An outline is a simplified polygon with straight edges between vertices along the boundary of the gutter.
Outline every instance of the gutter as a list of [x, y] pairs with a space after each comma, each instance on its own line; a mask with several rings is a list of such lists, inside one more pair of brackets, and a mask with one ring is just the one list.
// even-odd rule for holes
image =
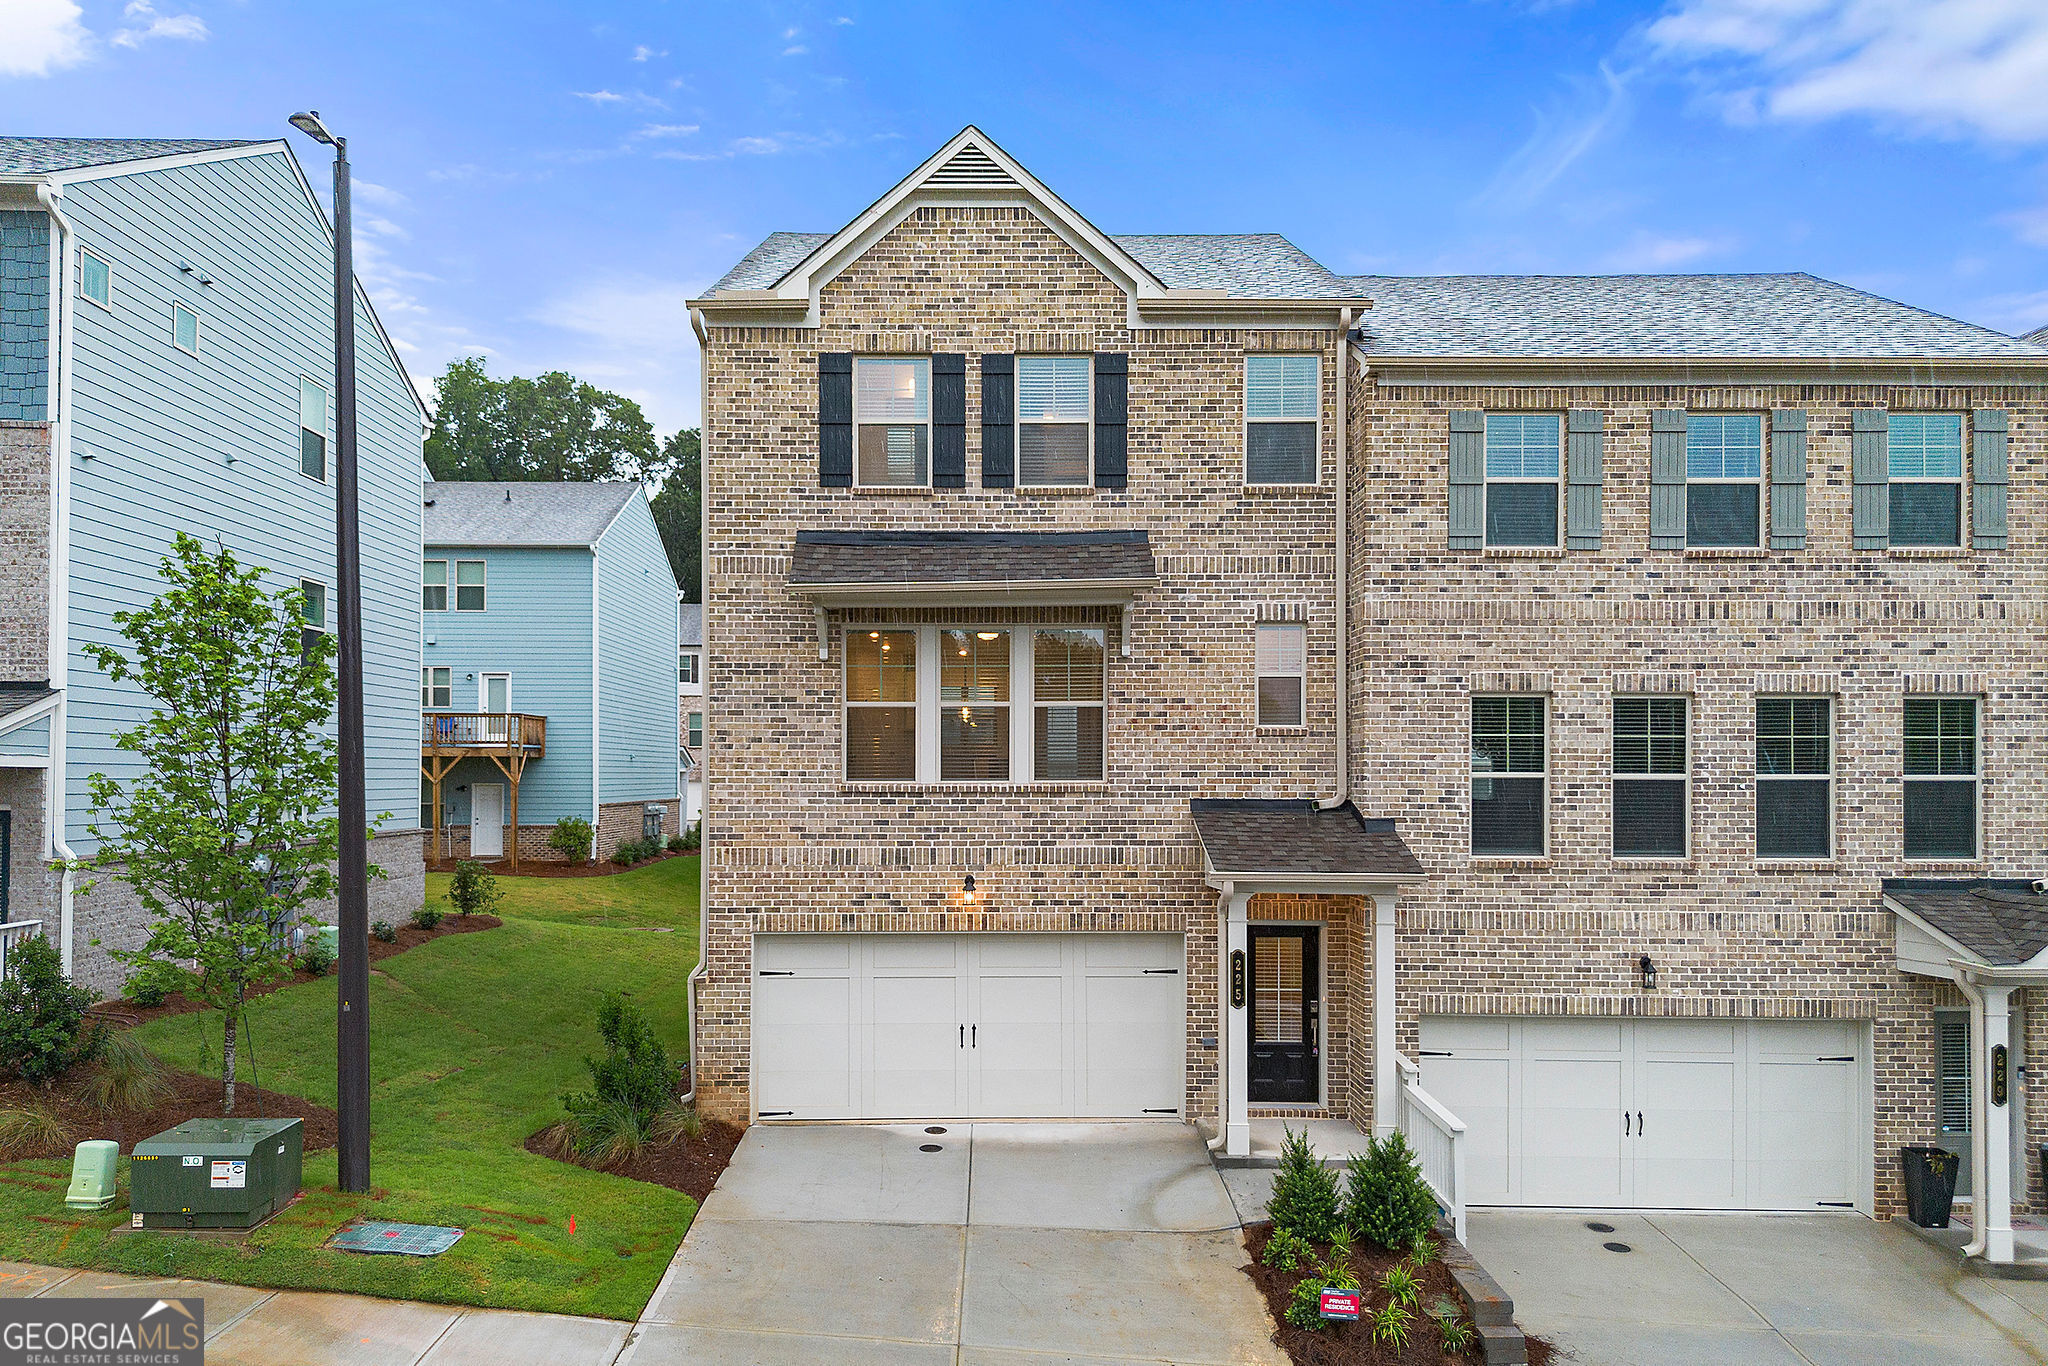
[[58, 204], [61, 190], [44, 181], [36, 183], [35, 194], [59, 232], [53, 234], [50, 276], [52, 308], [59, 314], [57, 345], [52, 349], [50, 383], [51, 530], [48, 557], [49, 631], [47, 644], [49, 684], [59, 695], [51, 717], [50, 764], [46, 770], [45, 823], [50, 854], [62, 863], [59, 925], [61, 968], [68, 978], [74, 970], [74, 952], [76, 875], [73, 866], [77, 856], [66, 840], [66, 758], [68, 746], [68, 577], [70, 553], [70, 458], [72, 371], [71, 360], [75, 311], [65, 287], [75, 231]]
[[[701, 775], [699, 866], [700, 900], [699, 960], [686, 979], [686, 1019], [691, 1085], [681, 1102], [694, 1105], [699, 1089], [697, 1003], [700, 987], [707, 975], [709, 905], [709, 813], [711, 790], [708, 765], [701, 753], [696, 758]], [[689, 310], [691, 323], [700, 343], [700, 489], [708, 467], [708, 337], [701, 313], [694, 307]], [[709, 614], [707, 610], [700, 612], [699, 670], [700, 708], [704, 718], [706, 743], [701, 748], [708, 750], [710, 715], [710, 673], [712, 657], [709, 640]], [[700, 497], [700, 602], [709, 595], [703, 591], [708, 582], [708, 499]], [[687, 778], [682, 805], [687, 806]]]

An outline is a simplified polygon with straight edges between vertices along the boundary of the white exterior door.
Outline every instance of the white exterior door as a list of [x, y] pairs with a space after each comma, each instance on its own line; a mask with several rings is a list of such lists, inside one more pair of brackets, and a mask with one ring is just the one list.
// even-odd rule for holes
[[483, 731], [485, 738], [490, 741], [503, 742], [509, 739], [509, 721], [504, 719], [511, 710], [511, 677], [509, 673], [484, 673], [479, 678], [479, 709], [491, 718], [484, 722]]
[[1467, 1124], [1467, 1173], [1473, 1204], [1716, 1209], [1808, 1209], [1856, 1204], [1867, 1183], [1863, 1177], [1862, 1030], [1849, 1022], [1586, 1018], [1430, 1017], [1422, 1020], [1422, 1084]]
[[755, 1100], [761, 1117], [825, 1118], [1124, 1117], [1179, 1114], [1183, 1103], [1185, 1038], [1184, 948], [1178, 935], [765, 935], [756, 938], [752, 1019]]
[[471, 788], [471, 856], [475, 858], [495, 858], [504, 856], [505, 789], [503, 784], [487, 783], [472, 783]]

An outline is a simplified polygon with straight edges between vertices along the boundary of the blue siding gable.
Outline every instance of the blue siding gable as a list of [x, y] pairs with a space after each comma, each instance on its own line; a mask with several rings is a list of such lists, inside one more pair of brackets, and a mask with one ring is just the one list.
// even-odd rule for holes
[[13, 757], [47, 758], [49, 754], [50, 722], [47, 718], [39, 718], [0, 735], [0, 756]]
[[49, 370], [50, 221], [41, 210], [0, 210], [0, 420], [41, 421], [47, 418]]
[[635, 495], [626, 504], [598, 544], [600, 794], [603, 802], [652, 801], [674, 802], [678, 798], [677, 585], [646, 498]]

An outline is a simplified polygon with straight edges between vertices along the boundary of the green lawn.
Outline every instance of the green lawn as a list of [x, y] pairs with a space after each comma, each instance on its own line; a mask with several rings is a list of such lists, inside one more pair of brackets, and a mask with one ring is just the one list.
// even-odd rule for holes
[[[694, 856], [602, 879], [509, 880], [501, 929], [439, 939], [376, 965], [372, 981], [372, 1194], [346, 1197], [336, 1192], [334, 1150], [307, 1155], [306, 1198], [238, 1246], [155, 1232], [109, 1234], [127, 1220], [125, 1159], [117, 1209], [95, 1216], [72, 1216], [61, 1207], [69, 1164], [58, 1160], [0, 1165], [0, 1258], [269, 1286], [339, 1290], [432, 1301], [635, 1318], [650, 1296], [695, 1211], [694, 1201], [674, 1191], [553, 1162], [523, 1151], [525, 1137], [560, 1114], [559, 1094], [583, 1083], [582, 1057], [598, 1050], [593, 1011], [604, 990], [621, 989], [650, 1014], [678, 1057], [686, 1052], [685, 978], [698, 957]], [[331, 980], [278, 991], [251, 1004], [251, 1039], [262, 1085], [334, 1104], [334, 987]], [[454, 1249], [436, 1259], [346, 1254], [320, 1248], [337, 1225], [355, 1216], [459, 1226], [468, 1231]], [[143, 1037], [170, 1062], [198, 1066], [203, 1022], [218, 1053], [217, 1018], [210, 1014], [165, 1018], [142, 1028]], [[622, 926], [672, 926], [673, 934]]]

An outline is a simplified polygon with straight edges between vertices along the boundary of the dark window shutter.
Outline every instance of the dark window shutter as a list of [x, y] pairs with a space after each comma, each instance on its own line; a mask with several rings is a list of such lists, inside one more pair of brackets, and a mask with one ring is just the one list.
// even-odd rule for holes
[[825, 487], [851, 487], [853, 480], [853, 416], [852, 357], [850, 353], [821, 353], [818, 358], [819, 395], [818, 410], [819, 436], [819, 484]]
[[1484, 549], [1485, 491], [1484, 412], [1471, 410], [1454, 410], [1449, 413], [1449, 451], [1448, 544], [1450, 549]]
[[1805, 410], [1784, 409], [1771, 412], [1770, 465], [1770, 536], [1772, 549], [1804, 549], [1806, 544], [1807, 416]]
[[1599, 410], [1573, 409], [1567, 415], [1567, 546], [1571, 549], [1600, 550], [1602, 541], [1602, 500], [1604, 477], [1604, 414]]
[[1683, 410], [1653, 410], [1651, 436], [1650, 545], [1652, 549], [1683, 549], [1686, 544], [1686, 444], [1687, 416]]
[[1978, 410], [1973, 415], [1972, 477], [1973, 489], [1971, 540], [1974, 547], [1982, 549], [2005, 549], [2007, 545], [2007, 501], [2009, 420], [2006, 410]]
[[1857, 549], [1883, 549], [1888, 547], [1890, 503], [1888, 459], [1888, 413], [1883, 409], [1860, 408], [1852, 410], [1851, 448], [1853, 545]]
[[1127, 487], [1128, 458], [1127, 435], [1128, 388], [1128, 356], [1123, 353], [1095, 353], [1093, 359], [1094, 381], [1094, 483], [1097, 488], [1122, 489]]
[[965, 486], [965, 355], [936, 353], [932, 357], [932, 483], [934, 488], [960, 488]]
[[1014, 388], [1014, 357], [1009, 354], [986, 354], [981, 357], [981, 482], [983, 487], [1013, 487], [1014, 481], [1015, 411]]

